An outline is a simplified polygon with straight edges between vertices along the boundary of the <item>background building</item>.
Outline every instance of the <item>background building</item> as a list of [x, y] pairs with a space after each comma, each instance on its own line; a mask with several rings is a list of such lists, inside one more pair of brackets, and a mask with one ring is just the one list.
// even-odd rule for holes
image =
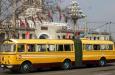
[[[1, 30], [1, 39], [13, 38], [22, 39], [30, 39], [34, 38], [47, 39], [71, 39], [75, 38], [74, 34], [75, 35], [80, 38], [81, 37], [85, 37], [90, 39], [99, 40], [109, 40], [109, 34], [95, 33], [89, 33], [85, 28], [81, 29], [83, 28], [79, 29], [77, 26], [79, 25], [77, 23], [78, 19], [81, 19], [85, 17], [85, 16], [81, 10], [76, 0], [72, 0], [72, 3], [68, 8], [67, 7], [65, 12], [63, 12], [59, 6], [59, 4], [56, 4], [53, 6], [46, 2], [42, 2], [46, 0], [21, 0], [18, 2], [16, 3], [16, 2], [12, 0], [13, 2], [12, 6], [14, 11], [13, 14], [10, 15], [3, 20], [0, 20], [4, 22], [0, 22]], [[52, 20], [54, 20], [52, 14], [56, 14], [54, 13], [58, 13], [58, 15], [59, 21], [63, 20], [66, 22], [59, 22], [57, 23]], [[68, 28], [68, 20], [70, 20], [74, 23], [70, 23]], [[14, 7], [17, 5], [16, 4], [20, 6]], [[19, 4], [20, 1], [20, 5]], [[62, 17], [63, 15], [63, 19]]]

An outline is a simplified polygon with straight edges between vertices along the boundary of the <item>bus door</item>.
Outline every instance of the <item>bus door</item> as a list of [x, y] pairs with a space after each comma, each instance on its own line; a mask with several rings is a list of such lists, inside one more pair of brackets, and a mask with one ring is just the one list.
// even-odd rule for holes
[[82, 43], [80, 39], [77, 39], [75, 40], [74, 41], [75, 46], [74, 44], [75, 47], [75, 65], [76, 67], [80, 67], [82, 64]]

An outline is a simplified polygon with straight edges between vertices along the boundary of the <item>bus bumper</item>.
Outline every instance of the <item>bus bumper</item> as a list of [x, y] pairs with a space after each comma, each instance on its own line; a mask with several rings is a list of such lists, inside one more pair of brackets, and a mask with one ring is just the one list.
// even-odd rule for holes
[[0, 65], [1, 68], [9, 68], [9, 69], [14, 67], [11, 65]]

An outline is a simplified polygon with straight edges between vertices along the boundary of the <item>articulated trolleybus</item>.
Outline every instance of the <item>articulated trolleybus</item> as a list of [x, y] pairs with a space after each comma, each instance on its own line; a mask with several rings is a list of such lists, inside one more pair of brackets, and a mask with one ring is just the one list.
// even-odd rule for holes
[[71, 69], [72, 67], [76, 67], [81, 65], [84, 64], [88, 65], [90, 64], [94, 64], [102, 66], [106, 65], [106, 63], [111, 62], [115, 60], [115, 55], [114, 44], [112, 41], [98, 40], [79, 39], [75, 40], [61, 40], [43, 39], [11, 39], [4, 42], [5, 43], [0, 44], [0, 66], [5, 69], [9, 69], [14, 72], [18, 72], [25, 73], [31, 72], [32, 70], [36, 68], [51, 67], [59, 67], [63, 69]]

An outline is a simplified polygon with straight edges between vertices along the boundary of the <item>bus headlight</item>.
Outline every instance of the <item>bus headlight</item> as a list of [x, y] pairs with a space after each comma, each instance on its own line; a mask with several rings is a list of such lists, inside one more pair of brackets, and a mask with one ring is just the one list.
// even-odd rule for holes
[[1, 65], [2, 69], [4, 66], [5, 65]]
[[12, 68], [14, 66], [10, 65], [5, 66], [8, 68]]

